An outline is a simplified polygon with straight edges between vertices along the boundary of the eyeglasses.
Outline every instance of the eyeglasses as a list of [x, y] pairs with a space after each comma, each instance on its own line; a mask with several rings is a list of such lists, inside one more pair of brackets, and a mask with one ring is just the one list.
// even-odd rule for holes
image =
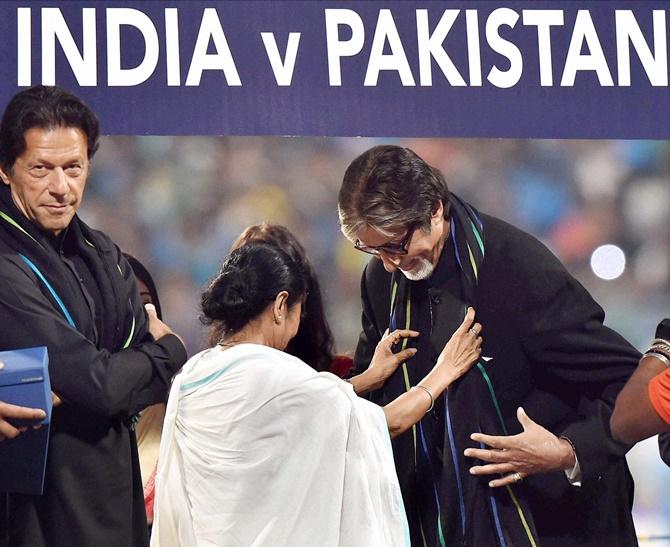
[[416, 224], [411, 225], [402, 241], [396, 244], [392, 243], [377, 246], [365, 245], [360, 242], [360, 240], [356, 240], [354, 245], [357, 250], [374, 255], [380, 255], [381, 252], [391, 255], [404, 255], [408, 254], [407, 248], [415, 230], [418, 225]]

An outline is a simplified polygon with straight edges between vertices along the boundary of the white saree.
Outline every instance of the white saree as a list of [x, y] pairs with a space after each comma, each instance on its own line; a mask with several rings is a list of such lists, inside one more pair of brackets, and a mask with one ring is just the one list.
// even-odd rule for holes
[[260, 547], [265, 546], [372, 547], [409, 546], [409, 536], [383, 409], [356, 396], [351, 385], [328, 373], [318, 373], [298, 359], [264, 345], [244, 344], [224, 350], [218, 347], [202, 352], [189, 360], [173, 383], [167, 408], [159, 459], [152, 547]]

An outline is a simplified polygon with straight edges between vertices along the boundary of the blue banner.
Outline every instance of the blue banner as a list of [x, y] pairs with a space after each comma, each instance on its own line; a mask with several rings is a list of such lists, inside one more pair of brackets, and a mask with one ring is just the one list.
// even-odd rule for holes
[[668, 138], [670, 134], [670, 95], [668, 87], [668, 3], [659, 1], [525, 2], [311, 2], [307, 1], [191, 2], [34, 2], [0, 3], [0, 31], [3, 35], [0, 98], [2, 105], [20, 88], [41, 83], [62, 85], [86, 99], [100, 115], [104, 131], [108, 134], [401, 136], [585, 138]]

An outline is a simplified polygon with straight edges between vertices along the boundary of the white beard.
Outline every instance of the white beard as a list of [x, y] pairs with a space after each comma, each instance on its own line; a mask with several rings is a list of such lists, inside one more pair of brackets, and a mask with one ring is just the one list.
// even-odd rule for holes
[[406, 278], [412, 281], [418, 281], [423, 280], [429, 278], [432, 274], [434, 270], [434, 265], [430, 261], [423, 257], [419, 257], [417, 266], [410, 270], [406, 271], [401, 269], [401, 271]]

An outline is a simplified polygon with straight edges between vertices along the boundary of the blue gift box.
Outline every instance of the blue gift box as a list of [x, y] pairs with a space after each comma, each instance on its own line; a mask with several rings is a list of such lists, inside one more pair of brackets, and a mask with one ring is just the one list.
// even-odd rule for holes
[[[0, 491], [42, 495], [43, 490], [52, 406], [51, 390], [48, 369], [48, 355], [46, 346], [0, 352], [0, 361], [3, 365], [0, 371], [0, 401], [11, 404], [45, 410], [46, 418], [40, 421], [10, 419], [6, 421], [17, 427], [28, 426], [27, 430], [14, 439], [6, 439], [0, 442]], [[39, 430], [31, 427], [40, 424]]]

